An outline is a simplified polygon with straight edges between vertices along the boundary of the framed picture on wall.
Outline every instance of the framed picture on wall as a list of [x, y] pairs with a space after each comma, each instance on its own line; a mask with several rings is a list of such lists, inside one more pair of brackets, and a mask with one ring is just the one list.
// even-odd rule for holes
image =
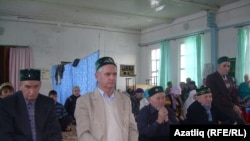
[[133, 65], [120, 65], [120, 76], [123, 77], [128, 77], [135, 76], [135, 66]]

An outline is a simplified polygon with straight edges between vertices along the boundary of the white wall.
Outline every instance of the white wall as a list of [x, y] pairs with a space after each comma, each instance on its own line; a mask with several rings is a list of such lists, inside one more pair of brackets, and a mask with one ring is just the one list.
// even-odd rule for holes
[[239, 24], [247, 22], [250, 22], [250, 14], [249, 16], [250, 10], [250, 1], [248, 0], [244, 0], [238, 3], [232, 4], [222, 7], [219, 11], [217, 15], [217, 24], [219, 28], [220, 28], [218, 37], [219, 39], [218, 45], [219, 47], [218, 52], [219, 56], [223, 56], [225, 55], [233, 58], [236, 57], [237, 53], [237, 32], [238, 28], [234, 28]]
[[[220, 8], [220, 9], [216, 14], [216, 21], [218, 29], [218, 51], [217, 49], [218, 54], [216, 55], [211, 53], [211, 36], [210, 29], [207, 25], [207, 12], [202, 12], [187, 16], [176, 20], [171, 24], [167, 24], [154, 27], [143, 30], [142, 33], [140, 43], [143, 47], [141, 47], [142, 49], [147, 48], [159, 48], [160, 46], [159, 42], [165, 39], [170, 41], [171, 60], [175, 65], [171, 66], [171, 71], [173, 75], [169, 78], [173, 81], [174, 85], [177, 85], [180, 81], [178, 69], [179, 68], [178, 57], [179, 53], [177, 49], [185, 36], [190, 33], [195, 33], [200, 31], [204, 31], [204, 40], [205, 44], [204, 46], [206, 54], [204, 57], [205, 59], [205, 63], [211, 63], [212, 57], [217, 56], [219, 57], [225, 55], [232, 58], [236, 57], [237, 53], [237, 28], [233, 28], [237, 25], [241, 23], [250, 23], [250, 0], [242, 0], [242, 1], [229, 5]], [[150, 51], [149, 49], [142, 53], [146, 53], [141, 58], [141, 63], [147, 65], [143, 67], [150, 68], [150, 64], [145, 63], [147, 61], [146, 57], [150, 56]], [[186, 24], [190, 25], [185, 27], [185, 23]], [[213, 65], [214, 69], [217, 65]]]
[[[138, 32], [121, 30], [117, 29], [111, 29], [78, 25], [52, 22], [46, 21], [39, 21], [22, 19], [18, 19], [15, 17], [0, 17], [0, 27], [4, 27], [4, 33], [0, 37], [0, 45], [7, 45], [30, 46], [33, 50], [33, 67], [38, 68], [50, 70], [52, 65], [60, 64], [61, 61], [73, 62], [77, 58], [83, 58], [88, 55], [100, 49], [100, 56], [110, 56], [114, 58], [117, 64], [119, 73], [119, 68], [120, 64], [127, 64], [136, 65], [136, 72], [137, 70], [138, 59], [140, 56], [140, 52], [138, 44], [140, 38], [140, 34]], [[42, 80], [42, 85], [41, 92], [46, 95], [50, 89], [52, 89], [50, 78], [49, 80]], [[125, 91], [125, 77], [118, 77], [117, 88]], [[94, 75], [93, 73], [88, 75]]]

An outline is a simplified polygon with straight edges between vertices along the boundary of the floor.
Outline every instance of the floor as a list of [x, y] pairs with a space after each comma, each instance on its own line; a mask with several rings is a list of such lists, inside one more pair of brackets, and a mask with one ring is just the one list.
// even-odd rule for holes
[[78, 141], [76, 132], [76, 128], [75, 125], [70, 125], [71, 129], [71, 131], [69, 132], [64, 132], [62, 133], [63, 139], [63, 141]]

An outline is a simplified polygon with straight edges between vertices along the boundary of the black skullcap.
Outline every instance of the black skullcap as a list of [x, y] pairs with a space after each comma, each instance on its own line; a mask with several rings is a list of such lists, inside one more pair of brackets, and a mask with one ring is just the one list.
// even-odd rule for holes
[[161, 92], [165, 92], [163, 91], [163, 87], [159, 86], [155, 86], [155, 87], [150, 88], [148, 92], [149, 93], [149, 97], [153, 96], [153, 95]]
[[226, 56], [222, 56], [224, 57], [220, 57], [217, 61], [218, 64], [220, 64], [224, 62], [230, 62], [229, 58]]
[[24, 70], [20, 70], [20, 81], [35, 80], [40, 81], [41, 77], [40, 79], [41, 74], [40, 70], [36, 69], [22, 69]]
[[50, 90], [49, 92], [49, 96], [52, 95], [57, 95], [57, 92], [54, 90]]
[[116, 66], [115, 62], [114, 62], [113, 58], [109, 57], [101, 57], [103, 58], [99, 58], [96, 62], [95, 64], [96, 68], [96, 71], [101, 67], [108, 64], [112, 64], [112, 65]]
[[203, 95], [204, 94], [211, 93], [211, 92], [210, 88], [206, 87], [202, 87], [202, 88], [196, 90], [197, 92], [197, 96]]

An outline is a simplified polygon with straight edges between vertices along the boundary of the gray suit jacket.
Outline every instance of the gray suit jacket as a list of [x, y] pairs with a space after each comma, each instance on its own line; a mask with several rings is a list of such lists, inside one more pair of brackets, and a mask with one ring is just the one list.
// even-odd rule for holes
[[[105, 102], [99, 92], [97, 88], [95, 91], [89, 93], [84, 95], [77, 99], [76, 107], [75, 112], [77, 133], [78, 139], [80, 141], [106, 141], [107, 134], [106, 133], [106, 129], [107, 127], [105, 114], [104, 103], [102, 102]], [[119, 110], [119, 119], [123, 121], [122, 122], [123, 126], [119, 128], [123, 131], [125, 136], [119, 141], [138, 141], [138, 132], [136, 124], [134, 117], [132, 113], [131, 104], [131, 102], [128, 96], [124, 94], [115, 91], [115, 98], [119, 104], [115, 106], [117, 106]]]

